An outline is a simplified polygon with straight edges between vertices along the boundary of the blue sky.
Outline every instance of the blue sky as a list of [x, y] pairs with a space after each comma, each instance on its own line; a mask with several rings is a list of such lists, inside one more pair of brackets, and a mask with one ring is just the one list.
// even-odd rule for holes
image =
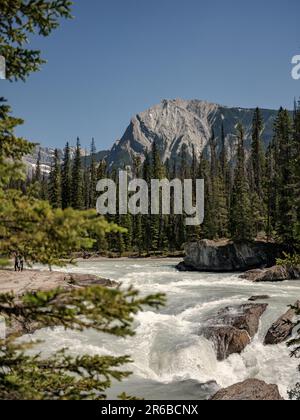
[[48, 61], [40, 73], [32, 75], [27, 82], [12, 83], [0, 80], [1, 96], [5, 96], [13, 106], [15, 115], [24, 118], [27, 123], [17, 132], [44, 145], [63, 147], [66, 141], [73, 142], [79, 136], [84, 147], [88, 147], [93, 136], [99, 149], [110, 148], [113, 142], [121, 136], [133, 115], [144, 110], [166, 98], [202, 99], [230, 106], [277, 108], [281, 105], [291, 107], [294, 96], [300, 96], [300, 80], [296, 81], [291, 78], [291, 58], [300, 52], [300, 0], [253, 0], [249, 1], [227, 0], [75, 0], [73, 11], [74, 20], [63, 22], [61, 28], [47, 38], [32, 40], [32, 47], [43, 49], [43, 55]]

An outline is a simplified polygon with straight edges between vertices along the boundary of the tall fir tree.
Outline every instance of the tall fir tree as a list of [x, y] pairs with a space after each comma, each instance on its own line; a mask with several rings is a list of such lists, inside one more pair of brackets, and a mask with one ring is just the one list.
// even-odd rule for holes
[[238, 124], [237, 131], [238, 148], [237, 153], [237, 163], [234, 176], [234, 183], [231, 201], [230, 218], [230, 229], [233, 239], [240, 242], [247, 241], [251, 241], [255, 238], [255, 233], [253, 229], [253, 223], [249, 190], [249, 185], [246, 177], [245, 168], [245, 159], [244, 136], [244, 128], [242, 124]]
[[49, 177], [49, 200], [51, 204], [54, 208], [60, 208], [61, 206], [61, 169], [59, 156], [58, 151], [59, 150], [55, 149], [53, 162], [51, 167], [51, 171]]
[[68, 142], [67, 142], [64, 150], [64, 154], [62, 168], [62, 181], [61, 185], [62, 199], [62, 208], [65, 209], [71, 207], [72, 202], [71, 199], [71, 185], [72, 187], [71, 178], [71, 155], [70, 146]]
[[263, 117], [259, 108], [256, 108], [254, 112], [252, 127], [252, 139], [249, 172], [249, 177], [251, 181], [251, 197], [253, 212], [253, 218], [255, 231], [256, 235], [260, 232], [264, 231], [266, 226], [266, 205], [264, 193], [265, 179], [264, 180], [265, 168], [265, 157], [263, 144], [261, 139], [264, 127]]
[[79, 210], [83, 209], [84, 205], [83, 188], [83, 172], [82, 168], [81, 149], [80, 140], [81, 139], [77, 138], [77, 142], [75, 154], [73, 162], [72, 172], [71, 189], [71, 203], [73, 208]]
[[295, 161], [292, 125], [292, 121], [288, 111], [281, 108], [278, 114], [275, 125], [275, 142], [278, 148], [277, 166], [278, 176], [278, 211], [276, 229], [280, 240], [286, 244], [291, 249], [293, 249], [295, 242], [295, 233], [294, 229], [296, 222], [297, 215], [296, 210], [295, 183], [295, 178], [294, 165]]
[[95, 208], [96, 204], [96, 195], [97, 175], [97, 171], [96, 154], [97, 152], [94, 137], [92, 140], [90, 154], [91, 154], [90, 175], [89, 199], [89, 207], [91, 208]]
[[34, 181], [40, 183], [42, 179], [41, 164], [41, 151], [39, 148], [38, 155], [35, 171], [34, 176]]

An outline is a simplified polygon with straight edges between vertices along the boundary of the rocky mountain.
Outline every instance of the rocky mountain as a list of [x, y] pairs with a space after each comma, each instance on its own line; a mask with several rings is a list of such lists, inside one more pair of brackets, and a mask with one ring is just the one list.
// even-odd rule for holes
[[[164, 100], [159, 104], [133, 117], [122, 138], [114, 143], [111, 151], [102, 151], [97, 153], [97, 162], [106, 159], [110, 168], [122, 168], [127, 165], [131, 165], [135, 156], [140, 156], [143, 160], [146, 152], [150, 152], [153, 142], [157, 143], [164, 163], [168, 158], [172, 162], [178, 160], [183, 145], [185, 145], [188, 157], [192, 158], [193, 148], [198, 157], [204, 151], [209, 152], [209, 141], [214, 131], [217, 142], [217, 146], [220, 150], [221, 140], [221, 128], [223, 122], [225, 131], [227, 148], [230, 159], [234, 159], [236, 151], [236, 126], [240, 122], [245, 126], [245, 144], [248, 151], [251, 143], [251, 133], [253, 113], [254, 109], [232, 108], [198, 100]], [[49, 173], [54, 153], [54, 148], [36, 148], [34, 154], [25, 158], [25, 162], [32, 173], [36, 164], [39, 149], [41, 150], [42, 172]], [[275, 110], [262, 109], [265, 125], [262, 137], [266, 147], [269, 143], [272, 137], [273, 124], [277, 114]], [[83, 159], [89, 163], [89, 157], [85, 158], [83, 150]], [[58, 154], [62, 157], [64, 151], [60, 150]]]
[[[251, 132], [253, 109], [231, 108], [198, 100], [164, 100], [159, 104], [135, 116], [131, 121], [122, 138], [114, 144], [108, 158], [109, 167], [121, 167], [131, 164], [134, 156], [144, 157], [145, 153], [150, 150], [155, 140], [164, 162], [168, 159], [175, 162], [178, 157], [183, 145], [186, 145], [186, 150], [191, 159], [193, 150], [199, 155], [207, 148], [213, 129], [217, 140], [218, 147], [220, 147], [221, 127], [223, 121], [226, 135], [226, 142], [230, 158], [234, 157], [236, 146], [236, 127], [239, 121], [245, 126], [246, 147], [249, 148], [251, 140]], [[272, 128], [277, 111], [264, 109], [262, 112], [265, 123], [263, 138], [265, 145], [269, 144], [272, 137]]]

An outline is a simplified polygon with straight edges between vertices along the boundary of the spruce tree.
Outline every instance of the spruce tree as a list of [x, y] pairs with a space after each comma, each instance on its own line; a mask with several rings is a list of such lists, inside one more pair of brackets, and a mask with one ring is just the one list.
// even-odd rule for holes
[[89, 198], [89, 208], [95, 208], [96, 204], [96, 195], [97, 175], [96, 152], [97, 152], [94, 137], [92, 140], [91, 149], [90, 153], [91, 153], [90, 175]]
[[265, 164], [265, 159], [263, 145], [261, 140], [264, 126], [263, 120], [260, 109], [256, 108], [254, 112], [252, 128], [252, 133], [251, 156], [251, 163], [253, 172], [254, 182], [254, 190], [261, 199], [263, 196], [263, 179]]
[[[151, 243], [153, 251], [158, 251], [160, 247], [160, 239], [162, 232], [162, 225], [161, 227], [162, 218], [161, 211], [159, 215], [151, 215]], [[162, 179], [163, 175], [163, 167], [160, 155], [156, 142], [154, 140], [152, 147], [151, 155], [152, 159], [152, 175], [153, 179], [158, 179], [158, 180]], [[151, 190], [151, 184], [147, 184], [150, 186], [150, 192]]]
[[90, 177], [91, 173], [90, 172], [90, 168], [88, 164], [88, 159], [87, 150], [85, 150], [84, 158], [83, 175], [83, 197], [84, 207], [85, 209], [89, 209], [90, 207]]
[[69, 143], [67, 142], [64, 150], [64, 154], [62, 168], [62, 183], [61, 187], [62, 193], [62, 208], [65, 209], [70, 207], [71, 205], [71, 187], [72, 183], [71, 182], [71, 155]]
[[81, 155], [81, 150], [80, 141], [77, 137], [77, 142], [75, 154], [73, 161], [72, 173], [71, 188], [71, 203], [73, 208], [79, 210], [83, 209], [84, 205], [83, 192], [83, 175]]
[[283, 242], [292, 250], [295, 244], [295, 234], [294, 229], [297, 219], [296, 208], [294, 167], [295, 159], [293, 144], [293, 135], [291, 118], [288, 111], [281, 108], [279, 112], [275, 125], [275, 141], [278, 148], [277, 164], [278, 178], [278, 211], [276, 228], [279, 239]]
[[230, 230], [233, 239], [240, 242], [254, 240], [255, 234], [253, 227], [252, 213], [248, 182], [245, 173], [245, 160], [244, 137], [244, 129], [242, 125], [238, 123], [237, 132], [238, 147], [237, 156], [237, 163], [234, 178], [234, 183], [231, 201], [230, 218]]
[[249, 176], [251, 180], [251, 197], [253, 212], [253, 221], [256, 235], [265, 229], [266, 221], [266, 213], [264, 192], [265, 156], [261, 138], [264, 126], [263, 120], [260, 109], [256, 108], [254, 112], [252, 127], [252, 138], [250, 162], [249, 172]]
[[58, 151], [59, 150], [55, 149], [53, 162], [51, 168], [51, 170], [49, 178], [49, 200], [51, 204], [54, 208], [60, 208], [61, 206], [61, 169], [59, 156]]
[[34, 176], [34, 181], [40, 183], [42, 179], [41, 166], [41, 150], [39, 149], [37, 161]]

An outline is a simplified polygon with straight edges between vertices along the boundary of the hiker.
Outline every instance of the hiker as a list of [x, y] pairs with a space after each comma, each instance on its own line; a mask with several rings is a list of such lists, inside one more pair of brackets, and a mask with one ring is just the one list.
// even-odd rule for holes
[[24, 260], [22, 256], [20, 254], [19, 257], [19, 271], [23, 272], [24, 268]]
[[15, 256], [15, 270], [16, 272], [20, 272], [24, 270], [24, 260], [22, 256], [16, 253]]
[[19, 261], [17, 253], [14, 253], [15, 265], [14, 263], [15, 272], [19, 271]]

